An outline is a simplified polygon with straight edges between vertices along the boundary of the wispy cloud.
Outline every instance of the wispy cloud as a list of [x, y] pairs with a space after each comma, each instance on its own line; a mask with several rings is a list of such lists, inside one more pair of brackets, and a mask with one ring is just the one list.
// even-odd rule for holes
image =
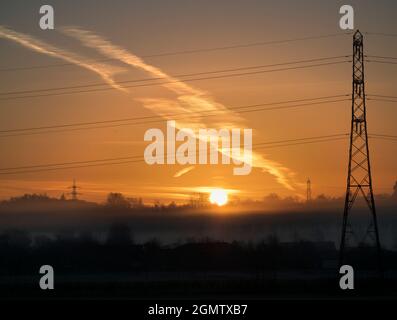
[[[175, 100], [170, 99], [150, 98], [140, 99], [144, 106], [152, 111], [168, 120], [172, 120], [168, 114], [183, 113], [187, 116], [182, 120], [178, 120], [177, 124], [178, 128], [183, 128], [187, 127], [199, 129], [211, 126], [215, 128], [241, 128], [245, 120], [237, 114], [229, 110], [222, 104], [217, 102], [206, 92], [189, 85], [170, 75], [158, 68], [145, 62], [142, 58], [114, 44], [102, 37], [91, 32], [75, 27], [66, 27], [61, 30], [66, 34], [79, 40], [84, 46], [95, 49], [103, 55], [144, 71], [150, 75], [157, 78], [161, 77], [165, 80], [162, 86], [170, 90], [176, 94]], [[252, 165], [274, 176], [278, 182], [293, 191], [298, 184], [295, 181], [293, 172], [289, 169], [274, 161], [265, 158], [257, 153], [253, 152], [252, 157]], [[197, 112], [211, 113], [214, 111], [222, 116], [212, 117], [203, 117], [197, 116]], [[195, 116], [189, 119], [189, 114], [195, 113]]]
[[106, 64], [93, 62], [79, 55], [54, 46], [32, 36], [12, 30], [0, 25], [0, 38], [6, 39], [14, 42], [32, 51], [61, 59], [69, 63], [71, 63], [91, 71], [99, 75], [104, 81], [115, 89], [125, 90], [115, 82], [113, 78], [114, 75], [123, 70], [119, 67], [117, 67]]
[[196, 113], [194, 118], [179, 121], [179, 127], [203, 127], [205, 124], [199, 116], [197, 116], [197, 112], [208, 112], [213, 111], [222, 113], [222, 117], [213, 117], [214, 121], [213, 125], [217, 127], [234, 127], [236, 122], [243, 122], [243, 119], [235, 113], [231, 112], [223, 105], [214, 101], [210, 95], [204, 91], [193, 87], [166, 73], [159, 68], [149, 64], [139, 57], [101, 37], [91, 32], [74, 27], [66, 27], [62, 29], [64, 33], [81, 41], [84, 46], [98, 50], [103, 55], [144, 71], [154, 78], [164, 78], [162, 86], [170, 90], [176, 94], [176, 99], [156, 99], [150, 98], [138, 99], [148, 108], [167, 119], [172, 120], [168, 114], [182, 113], [183, 114]]
[[[167, 74], [159, 68], [149, 64], [139, 57], [99, 36], [88, 31], [73, 27], [63, 28], [64, 33], [80, 40], [83, 45], [95, 49], [104, 55], [144, 71], [156, 78], [162, 78], [167, 82], [161, 85], [176, 94], [175, 99], [153, 98], [145, 98], [139, 99], [145, 107], [168, 120], [174, 120], [168, 115], [178, 113], [188, 115], [182, 120], [178, 120], [177, 124], [179, 128], [189, 127], [198, 129], [206, 127], [225, 128], [243, 127], [244, 119], [237, 114], [229, 110], [223, 104], [216, 102], [210, 94], [187, 84]], [[124, 88], [117, 84], [113, 76], [124, 69], [108, 64], [95, 62], [80, 55], [47, 43], [32, 36], [12, 30], [0, 25], [0, 37], [14, 42], [32, 51], [54, 57], [76, 65], [93, 72], [98, 75], [108, 84], [114, 88], [126, 92]], [[276, 177], [277, 181], [289, 189], [294, 189], [295, 184], [292, 171], [274, 161], [265, 158], [259, 154], [253, 153], [253, 166], [259, 168]], [[197, 112], [205, 114], [214, 112], [223, 116], [206, 118], [197, 116]], [[189, 167], [190, 169], [182, 172], [178, 177], [194, 169]], [[194, 117], [187, 116], [194, 113]]]
[[196, 167], [194, 166], [190, 166], [185, 168], [184, 168], [175, 173], [173, 177], [176, 178], [180, 177], [191, 171]]

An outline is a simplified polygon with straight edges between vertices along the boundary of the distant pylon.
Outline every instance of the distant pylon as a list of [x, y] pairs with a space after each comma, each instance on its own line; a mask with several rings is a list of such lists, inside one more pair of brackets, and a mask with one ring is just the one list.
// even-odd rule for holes
[[311, 182], [310, 177], [309, 179], [308, 177], [307, 184], [307, 202], [310, 202], [312, 199]]
[[371, 222], [364, 237], [363, 242], [369, 236], [374, 243], [377, 254], [379, 272], [382, 273], [381, 256], [381, 250], [376, 212], [373, 192], [367, 132], [366, 105], [365, 93], [364, 64], [363, 35], [357, 30], [353, 36], [353, 70], [352, 93], [352, 112], [350, 141], [347, 186], [345, 201], [340, 249], [340, 265], [343, 265], [345, 261], [345, 251], [348, 240], [348, 235], [354, 234], [351, 226], [349, 222], [349, 215], [351, 211], [358, 194], [361, 193], [365, 201], [369, 208], [371, 216]]
[[76, 182], [74, 178], [73, 181], [73, 185], [68, 187], [69, 188], [73, 190], [69, 193], [68, 194], [72, 196], [72, 200], [78, 200], [77, 196], [82, 194], [80, 193], [77, 192], [78, 187], [79, 189], [80, 187], [76, 185]]

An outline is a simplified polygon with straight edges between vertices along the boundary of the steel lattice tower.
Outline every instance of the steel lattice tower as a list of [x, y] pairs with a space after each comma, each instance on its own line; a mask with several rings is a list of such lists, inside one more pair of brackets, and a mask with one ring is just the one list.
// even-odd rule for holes
[[350, 142], [347, 184], [345, 203], [343, 218], [342, 234], [340, 246], [340, 265], [344, 265], [345, 255], [345, 251], [348, 240], [348, 236], [354, 234], [349, 221], [349, 215], [356, 199], [359, 193], [363, 196], [371, 215], [371, 222], [364, 237], [364, 241], [369, 236], [374, 243], [377, 253], [379, 271], [382, 272], [381, 263], [381, 250], [377, 220], [374, 198], [373, 193], [367, 130], [365, 89], [364, 66], [363, 35], [357, 30], [353, 36], [353, 70], [352, 93], [352, 112]]
[[76, 182], [74, 178], [73, 181], [73, 185], [68, 188], [72, 189], [72, 191], [68, 194], [72, 196], [72, 200], [78, 200], [77, 196], [81, 194], [77, 192], [77, 189], [80, 188], [80, 187], [76, 185]]
[[311, 185], [311, 181], [309, 177], [307, 180], [307, 202], [310, 202], [312, 199]]

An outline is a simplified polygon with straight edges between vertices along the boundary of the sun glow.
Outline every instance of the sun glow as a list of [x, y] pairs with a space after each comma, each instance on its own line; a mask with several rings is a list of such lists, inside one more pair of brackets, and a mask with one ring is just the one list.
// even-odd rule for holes
[[209, 200], [211, 204], [215, 204], [219, 206], [221, 206], [225, 205], [228, 201], [228, 195], [226, 190], [222, 189], [215, 189], [211, 191], [210, 194]]

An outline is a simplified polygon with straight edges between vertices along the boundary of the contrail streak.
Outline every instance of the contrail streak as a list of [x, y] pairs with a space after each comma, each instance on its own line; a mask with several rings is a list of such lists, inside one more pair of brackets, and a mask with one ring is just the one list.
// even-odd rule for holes
[[[99, 52], [108, 57], [122, 62], [126, 64], [140, 69], [155, 77], [161, 77], [173, 83], [162, 84], [162, 86], [172, 91], [177, 95], [176, 100], [168, 99], [156, 99], [150, 98], [140, 99], [146, 107], [168, 120], [167, 114], [171, 110], [181, 112], [186, 112], [187, 115], [192, 112], [211, 110], [228, 111], [225, 106], [215, 101], [208, 93], [181, 82], [174, 82], [176, 79], [166, 73], [160, 69], [143, 61], [144, 60], [128, 51], [93, 33], [76, 27], [67, 27], [62, 29], [64, 33], [79, 40], [84, 46], [95, 49]], [[271, 160], [266, 159], [262, 156], [253, 152], [252, 155], [252, 165], [276, 177], [276, 180], [290, 190], [294, 190], [298, 185], [294, 180], [294, 173], [289, 169]], [[223, 116], [221, 120], [216, 119], [215, 127], [228, 128], [239, 128], [244, 119], [230, 111]], [[177, 123], [178, 128], [190, 127], [196, 129], [206, 127], [209, 124], [202, 121], [209, 121], [206, 119], [195, 118], [189, 121], [191, 122]]]
[[29, 35], [15, 31], [0, 25], [0, 38], [7, 39], [35, 52], [58, 58], [91, 71], [97, 74], [107, 83], [114, 88], [125, 91], [125, 90], [114, 81], [112, 77], [115, 73], [122, 71], [122, 69], [106, 64], [89, 62], [87, 59], [63, 49], [58, 48], [43, 41], [37, 39]]

